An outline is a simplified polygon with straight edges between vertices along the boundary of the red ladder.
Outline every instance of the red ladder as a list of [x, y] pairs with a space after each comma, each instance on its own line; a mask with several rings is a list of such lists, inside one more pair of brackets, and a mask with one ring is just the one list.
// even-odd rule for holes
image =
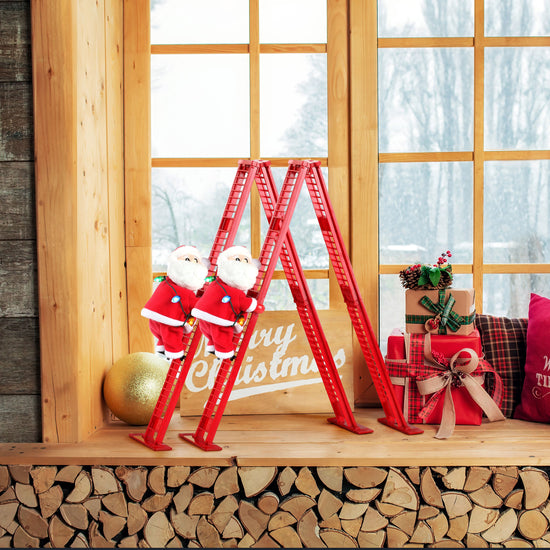
[[[192, 364], [201, 335], [196, 322], [192, 332], [184, 336], [184, 348], [185, 358], [183, 362], [179, 360], [172, 360], [164, 383], [147, 428], [144, 433], [130, 433], [130, 437], [154, 450], [171, 450], [172, 448], [163, 441], [188, 373]], [[210, 267], [208, 275], [213, 276], [220, 252], [233, 244], [259, 165], [257, 161], [246, 163], [240, 162], [209, 257]], [[200, 289], [196, 295], [201, 296], [204, 290]]]
[[[292, 294], [300, 318], [313, 355], [335, 415], [334, 419], [329, 417], [328, 421], [357, 434], [371, 433], [372, 430], [356, 423], [327, 341], [308, 286], [291, 233], [288, 232], [280, 253], [280, 260]], [[272, 219], [274, 209], [273, 202], [278, 200], [278, 192], [271, 173], [269, 161], [261, 161], [261, 165], [256, 177], [256, 182], [260, 197], [268, 222]], [[307, 167], [306, 183], [308, 179], [309, 167], [307, 162], [295, 163]]]
[[408, 425], [405, 419], [401, 408], [397, 403], [391, 382], [379, 347], [362, 299], [353, 271], [349, 256], [346, 251], [341, 233], [339, 229], [324, 180], [319, 161], [304, 161], [310, 166], [306, 176], [306, 183], [311, 199], [325, 242], [333, 268], [345, 302], [356, 334], [374, 385], [386, 416], [377, 420], [382, 423], [410, 435], [422, 433], [421, 429]]
[[[263, 303], [284, 244], [285, 244], [290, 223], [308, 168], [305, 164], [298, 163], [290, 163], [279, 197], [276, 203], [273, 196], [267, 196], [262, 199], [271, 202], [270, 211], [271, 215], [269, 227], [259, 257], [260, 267], [255, 284], [248, 292], [248, 296], [257, 299], [259, 303]], [[234, 360], [226, 359], [222, 361], [212, 390], [205, 406], [204, 411], [195, 433], [181, 433], [180, 437], [206, 451], [221, 450], [220, 446], [212, 443], [243, 360], [247, 351], [248, 345], [257, 321], [258, 314], [253, 312], [247, 316], [242, 333], [234, 335], [234, 342], [236, 350], [236, 356]], [[260, 192], [264, 189], [259, 185]], [[240, 161], [245, 166], [246, 162]]]

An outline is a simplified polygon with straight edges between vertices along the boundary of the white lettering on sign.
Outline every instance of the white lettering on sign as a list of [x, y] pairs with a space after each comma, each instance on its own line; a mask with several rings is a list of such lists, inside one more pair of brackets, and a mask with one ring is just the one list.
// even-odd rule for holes
[[[321, 381], [315, 359], [307, 355], [291, 356], [286, 355], [290, 344], [298, 338], [294, 334], [295, 323], [288, 325], [254, 331], [249, 343], [248, 350], [252, 351], [258, 348], [267, 348], [277, 345], [269, 362], [265, 361], [255, 362], [254, 355], [250, 353], [242, 363], [229, 400], [236, 400], [252, 395], [258, 395], [292, 388], [320, 383]], [[196, 393], [212, 389], [222, 361], [214, 358], [211, 367], [205, 359], [198, 359], [192, 363], [185, 384], [189, 392]], [[334, 355], [334, 360], [337, 370], [346, 364], [345, 350], [341, 347]], [[195, 357], [204, 357], [208, 355], [204, 349], [204, 339], [201, 338]]]

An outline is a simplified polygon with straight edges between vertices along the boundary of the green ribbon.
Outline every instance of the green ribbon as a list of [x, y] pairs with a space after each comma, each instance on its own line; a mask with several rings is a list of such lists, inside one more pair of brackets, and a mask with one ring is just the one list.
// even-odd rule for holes
[[[445, 301], [445, 290], [439, 290], [438, 293], [439, 298], [436, 304], [426, 295], [419, 301], [425, 308], [435, 313], [435, 317], [438, 317], [440, 322], [438, 332], [440, 334], [446, 334], [448, 327], [452, 332], [456, 332], [461, 326], [471, 324], [475, 318], [475, 312], [468, 316], [461, 316], [452, 310], [456, 301], [454, 297], [450, 293], [446, 304]], [[406, 315], [406, 323], [416, 324], [423, 323], [434, 317], [427, 315]]]

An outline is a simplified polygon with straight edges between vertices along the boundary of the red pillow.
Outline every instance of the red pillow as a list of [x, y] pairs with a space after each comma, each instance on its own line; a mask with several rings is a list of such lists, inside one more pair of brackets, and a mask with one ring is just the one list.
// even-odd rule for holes
[[529, 318], [527, 330], [527, 343], [524, 386], [522, 390], [521, 401], [513, 416], [519, 419], [540, 422], [550, 422], [550, 299], [531, 293], [529, 309]]

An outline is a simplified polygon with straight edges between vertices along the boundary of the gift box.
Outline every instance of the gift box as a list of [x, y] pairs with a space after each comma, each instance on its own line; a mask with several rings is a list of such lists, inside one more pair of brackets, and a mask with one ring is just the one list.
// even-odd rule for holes
[[474, 331], [475, 309], [475, 289], [452, 289], [448, 288], [439, 290], [413, 290], [409, 289], [405, 291], [406, 333], [450, 334], [463, 336], [468, 335]]
[[[482, 357], [481, 337], [476, 329], [469, 336], [459, 336], [403, 333], [396, 328], [388, 339], [386, 364], [397, 402], [401, 406], [406, 422], [413, 423], [440, 424], [436, 438], [446, 438], [452, 434], [455, 424], [472, 425], [480, 425], [484, 411], [490, 421], [505, 419], [499, 407], [502, 400], [502, 382], [500, 377]], [[491, 396], [483, 389], [485, 375], [492, 375], [494, 382], [494, 390]]]

